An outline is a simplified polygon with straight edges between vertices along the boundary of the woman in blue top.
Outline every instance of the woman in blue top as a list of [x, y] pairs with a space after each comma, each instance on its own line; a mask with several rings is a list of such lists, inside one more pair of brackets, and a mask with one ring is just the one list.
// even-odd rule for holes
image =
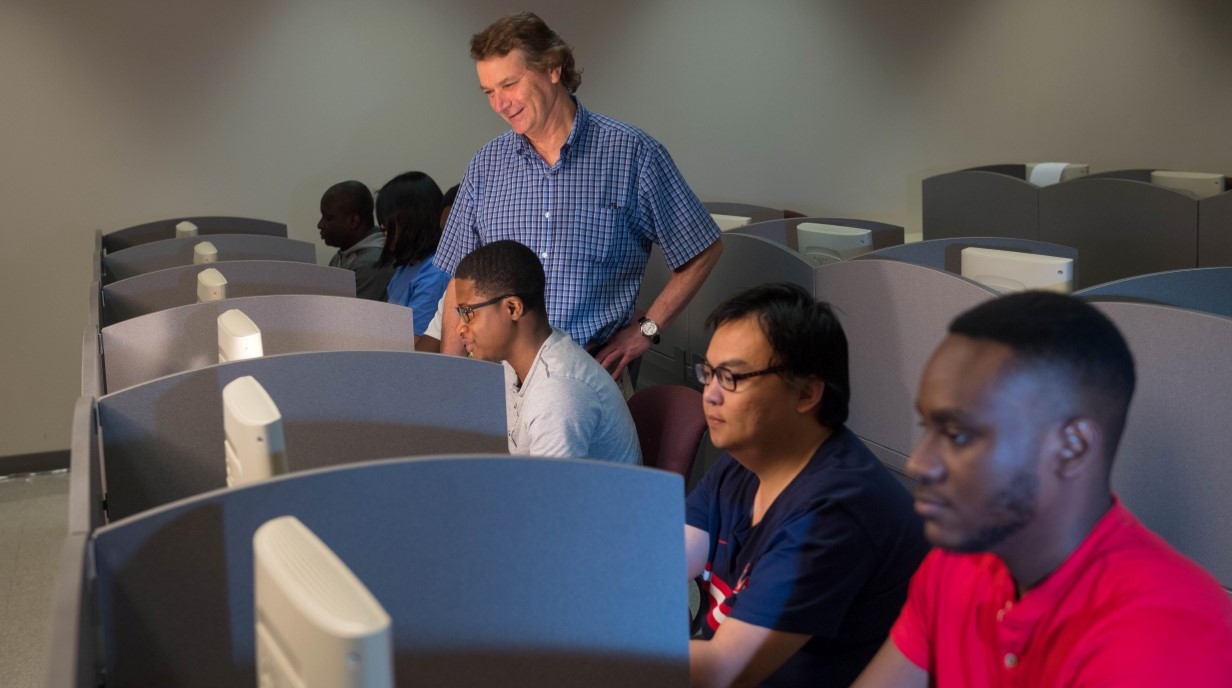
[[378, 265], [396, 265], [396, 270], [386, 290], [386, 301], [410, 307], [413, 311], [414, 337], [417, 343], [432, 319], [451, 276], [433, 266], [433, 259], [441, 236], [440, 217], [442, 210], [442, 192], [430, 175], [415, 171], [398, 175], [381, 188], [376, 198], [376, 212], [378, 223], [386, 237], [385, 246]]

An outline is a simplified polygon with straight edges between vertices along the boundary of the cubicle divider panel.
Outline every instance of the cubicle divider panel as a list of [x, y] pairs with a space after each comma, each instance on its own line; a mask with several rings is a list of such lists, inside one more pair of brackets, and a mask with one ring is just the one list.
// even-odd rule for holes
[[1079, 289], [1133, 276], [1197, 266], [1197, 201], [1181, 193], [1139, 181], [1114, 178], [1076, 180], [1043, 188], [1040, 192], [1040, 240], [1074, 246], [1082, 257], [1082, 268], [1074, 287]]
[[750, 218], [750, 223], [757, 223], [770, 220], [781, 219], [785, 217], [784, 210], [775, 208], [751, 204], [727, 202], [706, 201], [702, 203], [708, 213]]
[[652, 469], [585, 460], [457, 456], [385, 461], [282, 477], [248, 486], [201, 495], [99, 530], [94, 540], [106, 673], [110, 687], [157, 685], [197, 686], [252, 685], [255, 680], [252, 535], [266, 520], [294, 514], [343, 560], [389, 613], [393, 621], [395, 672], [401, 685], [450, 686], [678, 686], [687, 683], [687, 644], [682, 482], [680, 476]]
[[217, 248], [217, 262], [249, 260], [276, 260], [306, 263], [316, 263], [316, 249], [312, 243], [280, 237], [242, 234], [220, 234], [203, 238], [199, 236], [170, 239], [140, 245], [103, 256], [103, 283], [109, 283], [150, 272], [194, 264], [194, 249], [197, 244], [207, 240]]
[[89, 533], [104, 524], [103, 503], [103, 482], [100, 457], [96, 399], [90, 396], [83, 396], [77, 399], [72, 420], [69, 470], [68, 519], [68, 529], [70, 533]]
[[1078, 273], [1080, 267], [1077, 250], [1067, 246], [1034, 240], [977, 236], [927, 240], [894, 246], [874, 251], [857, 258], [857, 260], [870, 259], [882, 259], [902, 261], [949, 272], [957, 275], [961, 274], [961, 257], [963, 249], [973, 247], [993, 249], [1067, 258], [1074, 260], [1074, 276]]
[[263, 354], [270, 355], [316, 351], [353, 350], [414, 351], [413, 315], [410, 309], [401, 305], [337, 296], [305, 295], [272, 295], [236, 298], [172, 308], [133, 318], [102, 329], [102, 342], [106, 357], [106, 390], [113, 392], [163, 376], [200, 368], [218, 363], [217, 319], [225, 310], [240, 309], [261, 329]]
[[48, 630], [50, 651], [46, 685], [50, 688], [96, 688], [101, 685], [96, 626], [93, 620], [90, 592], [92, 582], [88, 562], [89, 535], [85, 533], [69, 533], [62, 546], [53, 584], [52, 612]]
[[101, 236], [102, 245], [109, 254], [141, 244], [175, 238], [176, 233], [175, 225], [183, 221], [189, 221], [198, 226], [198, 236], [221, 234], [251, 234], [281, 237], [287, 237], [287, 226], [283, 223], [244, 217], [216, 216], [198, 216], [160, 220], [113, 231]]
[[905, 232], [904, 227], [874, 221], [849, 218], [817, 217], [797, 217], [787, 219], [768, 221], [751, 224], [731, 231], [731, 233], [756, 236], [787, 246], [793, 250], [799, 251], [797, 229], [801, 223], [815, 223], [870, 230], [873, 250], [904, 244]]
[[[1232, 266], [1232, 190], [1198, 201], [1198, 266], [1205, 267]], [[1225, 182], [1231, 186], [1232, 182]]]
[[1171, 271], [1127, 278], [1077, 291], [1074, 295], [1093, 301], [1125, 301], [1157, 304], [1189, 309], [1232, 318], [1232, 267], [1213, 267]]
[[[815, 296], [814, 266], [798, 253], [780, 244], [756, 236], [728, 233], [724, 237], [724, 252], [710, 274], [688, 306], [686, 326], [686, 366], [701, 361], [705, 356], [711, 334], [705, 326], [705, 321], [715, 308], [730, 297], [755, 286], [773, 282], [786, 282], [799, 285]], [[695, 377], [689, 381], [697, 384]]]
[[1022, 177], [979, 169], [954, 172], [926, 178], [922, 183], [922, 231], [924, 239], [981, 236], [1040, 240], [1040, 188], [1028, 182]]
[[1106, 180], [1108, 179], [1137, 181], [1147, 183], [1151, 183], [1153, 169], [1121, 169], [1089, 174], [1073, 181]]
[[211, 267], [218, 270], [227, 280], [227, 293], [229, 298], [281, 294], [311, 294], [355, 297], [355, 273], [349, 270], [299, 262], [262, 260], [225, 262], [211, 265], [191, 265], [148, 273], [103, 286], [103, 307], [100, 324], [104, 327], [135, 317], [165, 309], [197, 303], [197, 277], [202, 270]]
[[1232, 403], [1232, 367], [1226, 363], [1232, 347], [1232, 319], [1173, 307], [1135, 303], [1095, 303], [1122, 331], [1136, 360], [1137, 384], [1126, 427], [1112, 470], [1112, 487], [1129, 509], [1150, 528], [1212, 573], [1225, 587], [1232, 588], [1232, 540], [1227, 525], [1232, 522], [1232, 463], [1228, 418]]
[[222, 388], [234, 379], [249, 374], [261, 383], [281, 412], [289, 470], [294, 471], [399, 456], [473, 452], [496, 453], [507, 451], [503, 368], [499, 364], [434, 354], [366, 351], [345, 351], [278, 355], [223, 364], [157, 379], [101, 398], [98, 403], [109, 517], [112, 521], [225, 485]]
[[891, 472], [898, 481], [909, 491], [913, 492], [918, 485], [917, 481], [908, 474], [906, 466], [909, 455], [885, 447], [868, 438], [860, 436], [861, 440], [865, 445]]
[[911, 453], [919, 437], [915, 398], [924, 364], [945, 335], [950, 321], [958, 314], [995, 296], [991, 290], [952, 274], [904, 262], [885, 260], [852, 260], [824, 266], [816, 272], [817, 297], [833, 306], [848, 339], [851, 400], [847, 426], [859, 435], [905, 457]]

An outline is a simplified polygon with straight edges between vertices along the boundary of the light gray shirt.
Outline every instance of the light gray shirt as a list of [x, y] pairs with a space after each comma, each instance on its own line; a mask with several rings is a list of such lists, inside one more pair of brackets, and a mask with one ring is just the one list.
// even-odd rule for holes
[[386, 288], [397, 267], [392, 264], [382, 267], [377, 266], [386, 239], [381, 231], [374, 227], [365, 237], [348, 249], [338, 251], [332, 258], [328, 266], [352, 270], [356, 275], [356, 283], [357, 297], [373, 300], [384, 301], [386, 297]]
[[633, 464], [641, 464], [639, 439], [626, 402], [612, 378], [595, 359], [560, 330], [555, 329], [540, 348], [525, 380], [520, 383], [511, 366], [505, 362], [506, 396], [509, 448], [510, 454], [580, 458], [590, 458]]

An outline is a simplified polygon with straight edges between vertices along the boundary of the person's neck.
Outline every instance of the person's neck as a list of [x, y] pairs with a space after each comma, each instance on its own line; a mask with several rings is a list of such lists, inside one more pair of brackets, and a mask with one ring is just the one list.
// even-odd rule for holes
[[520, 384], [525, 382], [537, 356], [543, 345], [552, 333], [552, 329], [546, 320], [539, 319], [529, 322], [524, 317], [524, 322], [519, 324], [519, 328], [515, 335], [507, 361], [513, 369]]
[[1106, 488], [1087, 495], [1063, 495], [1056, 504], [1081, 504], [1078, 513], [1060, 514], [1051, 519], [1040, 513], [1036, 514], [1040, 528], [1029, 527], [1011, 537], [1011, 541], [998, 554], [1005, 563], [1015, 582], [1019, 597], [1040, 584], [1068, 560], [1087, 538], [1113, 504], [1111, 495]]
[[779, 433], [780, 440], [775, 445], [737, 458], [741, 463], [758, 477], [759, 485], [754, 498], [752, 524], [757, 525], [773, 503], [810, 462], [819, 448], [834, 432], [828, 428], [810, 421], [795, 430]]
[[560, 157], [562, 147], [567, 140], [572, 129], [577, 112], [577, 107], [571, 96], [561, 88], [562, 92], [555, 100], [544, 127], [541, 132], [527, 132], [526, 137], [539, 155], [550, 167], [556, 164]]
[[339, 248], [340, 253], [348, 251], [365, 239], [370, 234], [371, 234], [374, 228], [370, 226], [354, 235], [352, 240], [344, 247]]

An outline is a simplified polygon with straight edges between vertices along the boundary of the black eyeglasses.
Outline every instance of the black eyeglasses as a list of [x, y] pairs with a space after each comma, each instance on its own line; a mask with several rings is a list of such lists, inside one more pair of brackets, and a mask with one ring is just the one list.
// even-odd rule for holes
[[475, 310], [491, 305], [495, 304], [506, 298], [517, 296], [517, 294], [505, 294], [480, 303], [471, 305], [458, 305], [455, 309], [458, 315], [464, 323], [469, 324], [472, 320]]
[[738, 381], [749, 378], [782, 372], [787, 369], [785, 365], [774, 366], [759, 370], [740, 373], [735, 373], [724, 367], [714, 367], [706, 362], [699, 362], [693, 367], [698, 381], [704, 385], [708, 385], [712, 378], [718, 378], [719, 386], [724, 390], [732, 392], [736, 391]]

